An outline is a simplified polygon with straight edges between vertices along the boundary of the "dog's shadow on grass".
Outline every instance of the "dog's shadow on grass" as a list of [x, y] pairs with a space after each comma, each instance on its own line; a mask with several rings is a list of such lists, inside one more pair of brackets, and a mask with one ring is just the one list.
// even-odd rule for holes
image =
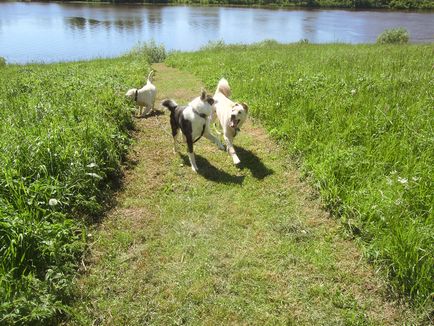
[[[244, 180], [245, 176], [240, 176], [232, 175], [224, 171], [219, 169], [211, 164], [208, 160], [203, 157], [199, 155], [195, 154], [196, 162], [199, 169], [198, 173], [206, 179], [214, 182], [226, 184], [242, 184]], [[185, 166], [191, 166], [188, 157], [182, 154], [180, 155], [184, 162]]]
[[148, 114], [140, 116], [135, 116], [136, 119], [147, 119], [156, 116], [164, 115], [166, 113], [162, 110], [154, 109]]
[[238, 165], [240, 169], [246, 168], [250, 170], [254, 178], [261, 180], [270, 175], [274, 173], [274, 171], [266, 166], [259, 157], [258, 157], [252, 152], [248, 150], [241, 147], [234, 146], [237, 154], [240, 159], [241, 163]]

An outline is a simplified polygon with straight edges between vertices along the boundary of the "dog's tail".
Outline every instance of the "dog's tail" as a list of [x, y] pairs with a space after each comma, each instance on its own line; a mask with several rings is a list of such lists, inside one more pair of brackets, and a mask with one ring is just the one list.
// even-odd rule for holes
[[225, 78], [221, 78], [217, 86], [217, 91], [218, 91], [222, 93], [227, 97], [230, 97], [231, 93], [231, 90], [228, 82]]
[[173, 112], [178, 106], [178, 105], [175, 101], [170, 99], [167, 99], [165, 100], [160, 104], [165, 107], [170, 111]]
[[152, 69], [148, 75], [147, 80], [147, 81], [152, 82], [154, 72]]

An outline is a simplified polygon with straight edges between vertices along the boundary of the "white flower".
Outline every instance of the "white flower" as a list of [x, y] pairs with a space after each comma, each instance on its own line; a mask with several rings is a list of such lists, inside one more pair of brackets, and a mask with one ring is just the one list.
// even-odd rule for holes
[[89, 164], [86, 166], [89, 168], [97, 167], [97, 164], [93, 162]]
[[54, 198], [50, 198], [48, 204], [51, 206], [56, 206], [58, 204], [58, 200]]
[[355, 95], [356, 91], [357, 90], [353, 89], [351, 91], [351, 95]]
[[88, 175], [94, 178], [100, 179], [104, 179], [102, 177], [95, 173], [86, 173], [86, 175]]
[[402, 178], [398, 176], [397, 180], [402, 184], [406, 184], [408, 181], [408, 179], [404, 178]]

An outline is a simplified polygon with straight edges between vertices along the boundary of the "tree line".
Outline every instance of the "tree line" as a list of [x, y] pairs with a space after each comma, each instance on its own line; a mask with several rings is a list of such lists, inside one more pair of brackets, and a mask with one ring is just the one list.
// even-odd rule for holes
[[[321, 7], [336, 8], [370, 8], [393, 9], [434, 9], [434, 0], [140, 0], [109, 0], [108, 2], [115, 3], [139, 3], [162, 4], [183, 4], [206, 5], [229, 5], [252, 6], [264, 6], [287, 7], [300, 7], [317, 8]], [[107, 2], [107, 1], [90, 0], [89, 2]]]

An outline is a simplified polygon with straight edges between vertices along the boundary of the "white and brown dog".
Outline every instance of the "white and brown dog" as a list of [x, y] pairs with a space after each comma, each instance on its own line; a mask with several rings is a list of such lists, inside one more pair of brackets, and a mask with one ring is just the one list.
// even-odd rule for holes
[[178, 153], [177, 142], [177, 138], [180, 128], [188, 147], [188, 155], [192, 170], [196, 173], [198, 169], [197, 167], [193, 150], [193, 144], [199, 140], [203, 136], [216, 144], [220, 149], [224, 150], [224, 147], [217, 137], [213, 136], [210, 132], [210, 120], [209, 118], [212, 112], [215, 101], [212, 96], [206, 94], [207, 93], [202, 89], [201, 95], [193, 100], [186, 106], [180, 106], [174, 101], [170, 99], [167, 99], [162, 102], [162, 106], [166, 107], [170, 112], [170, 121], [174, 143], [174, 151]]
[[228, 81], [226, 79], [222, 78], [219, 82], [213, 98], [217, 101], [214, 106], [216, 114], [212, 118], [216, 115], [223, 132], [223, 136], [227, 145], [227, 150], [233, 160], [234, 164], [239, 164], [240, 162], [233, 146], [233, 142], [234, 138], [240, 130], [241, 127], [247, 118], [248, 108], [247, 104], [233, 102], [229, 97], [231, 96], [231, 92]]
[[129, 89], [125, 95], [127, 97], [134, 100], [135, 104], [138, 109], [139, 117], [144, 116], [149, 113], [154, 109], [154, 105], [157, 89], [152, 83], [152, 76], [154, 72], [152, 70], [148, 76], [146, 85], [139, 89], [135, 88]]

